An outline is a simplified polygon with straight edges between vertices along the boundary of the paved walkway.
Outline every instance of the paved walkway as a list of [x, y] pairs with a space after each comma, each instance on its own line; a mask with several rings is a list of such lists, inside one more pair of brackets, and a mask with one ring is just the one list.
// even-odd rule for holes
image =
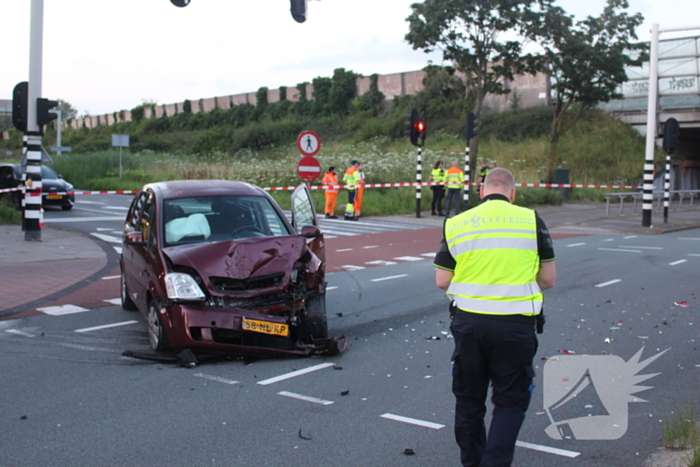
[[[97, 239], [73, 232], [68, 232], [49, 227], [42, 229], [42, 242], [26, 242], [20, 226], [0, 226], [0, 319], [12, 315], [17, 309], [35, 301], [70, 288], [76, 289], [79, 282], [89, 282], [89, 278], [103, 271], [108, 262], [106, 254]], [[601, 234], [649, 235], [700, 227], [700, 205], [670, 211], [668, 224], [663, 223], [663, 213], [655, 209], [652, 216], [653, 225], [650, 229], [641, 226], [642, 215], [640, 208], [634, 214], [630, 203], [624, 215], [620, 215], [617, 208], [611, 210], [610, 216], [606, 216], [605, 204], [566, 204], [561, 206], [550, 206], [537, 209], [553, 234], [561, 236], [588, 234], [592, 235]], [[428, 227], [440, 228], [445, 218], [427, 214], [420, 218], [410, 215], [383, 217], [372, 217], [373, 221], [386, 221], [418, 224]]]

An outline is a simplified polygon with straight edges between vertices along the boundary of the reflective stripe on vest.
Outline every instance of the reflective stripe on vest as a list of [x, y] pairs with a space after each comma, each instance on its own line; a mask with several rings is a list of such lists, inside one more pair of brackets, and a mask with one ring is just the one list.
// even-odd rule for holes
[[446, 181], [445, 180], [445, 173], [444, 169], [439, 168], [437, 169], [433, 169], [431, 173], [432, 178], [434, 182], [438, 183]]
[[503, 200], [490, 200], [458, 216], [447, 220], [445, 226], [445, 237], [449, 250], [457, 264], [452, 281], [447, 292], [459, 308], [466, 311], [485, 314], [511, 314], [534, 315], [541, 313], [543, 296], [536, 280], [539, 264], [535, 211], [515, 206]]
[[356, 185], [357, 175], [356, 176], [357, 170], [352, 167], [347, 169], [343, 177], [343, 182], [345, 183], [347, 190], [351, 191], [356, 189], [354, 185]]
[[339, 189], [338, 183], [337, 176], [329, 172], [327, 172], [322, 180], [322, 185], [330, 187], [325, 190], [325, 193], [339, 193], [338, 187]]
[[461, 170], [454, 168], [449, 168], [446, 173], [446, 184], [447, 188], [451, 188], [453, 189], [457, 188], [461, 188], [463, 184], [463, 173]]

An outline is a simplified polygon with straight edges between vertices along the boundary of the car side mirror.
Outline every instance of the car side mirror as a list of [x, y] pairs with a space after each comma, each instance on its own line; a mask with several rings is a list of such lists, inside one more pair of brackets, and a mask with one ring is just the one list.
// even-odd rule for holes
[[140, 246], [146, 246], [146, 241], [143, 240], [142, 232], [130, 232], [125, 235], [124, 239], [124, 243], [129, 245]]
[[302, 229], [300, 235], [307, 238], [316, 238], [320, 236], [321, 236], [321, 232], [318, 226], [310, 225], [306, 225], [302, 227]]

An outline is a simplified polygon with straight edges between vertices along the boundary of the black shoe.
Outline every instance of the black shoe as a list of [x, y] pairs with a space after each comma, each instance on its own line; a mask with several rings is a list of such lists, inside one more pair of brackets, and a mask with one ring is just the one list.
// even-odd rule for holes
[[344, 219], [350, 221], [356, 221], [358, 220], [354, 217], [350, 216], [345, 216]]
[[435, 216], [437, 214], [434, 212], [435, 211], [431, 212], [431, 215]]
[[332, 219], [336, 219], [339, 217], [335, 215], [330, 215], [326, 217], [328, 217], [328, 218]]
[[437, 215], [444, 217], [446, 217], [446, 214], [442, 212], [441, 212]]

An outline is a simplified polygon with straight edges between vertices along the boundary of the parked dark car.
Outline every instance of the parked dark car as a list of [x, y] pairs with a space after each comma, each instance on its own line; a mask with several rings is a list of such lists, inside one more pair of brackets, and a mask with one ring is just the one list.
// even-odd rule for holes
[[325, 303], [325, 242], [317, 223], [310, 195], [305, 186], [297, 187], [292, 196], [292, 223], [288, 221], [280, 207], [264, 190], [246, 183], [218, 180], [190, 180], [147, 184], [135, 197], [127, 214], [121, 257], [121, 297], [123, 309], [139, 309], [147, 320], [150, 345], [154, 350], [209, 349], [241, 354], [308, 354], [338, 349], [338, 341], [328, 337]]
[[[42, 206], [55, 206], [60, 207], [64, 210], [71, 210], [75, 202], [75, 195], [71, 193], [74, 189], [73, 185], [64, 180], [61, 175], [57, 174], [54, 170], [42, 164], [41, 168], [42, 186]], [[20, 164], [0, 164], [0, 189], [13, 188], [18, 187], [22, 185], [21, 174], [22, 176], [22, 169]], [[3, 193], [5, 199], [18, 208], [21, 206], [21, 191], [14, 191], [16, 192]]]

